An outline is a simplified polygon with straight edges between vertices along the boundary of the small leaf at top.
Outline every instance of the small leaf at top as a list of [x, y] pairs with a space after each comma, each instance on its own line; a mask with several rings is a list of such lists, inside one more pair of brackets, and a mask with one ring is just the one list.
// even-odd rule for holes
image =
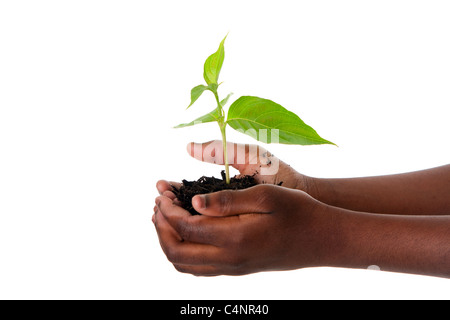
[[224, 43], [227, 37], [226, 35], [220, 44], [218, 50], [207, 58], [204, 65], [204, 79], [208, 85], [213, 84], [217, 84], [220, 72], [223, 64], [225, 53], [224, 47]]
[[195, 87], [191, 90], [191, 101], [188, 107], [187, 108], [191, 107], [195, 102], [202, 94], [208, 87], [203, 85], [199, 85]]
[[181, 128], [191, 126], [198, 124], [211, 122], [218, 121], [218, 120], [220, 117], [220, 111], [217, 107], [216, 109], [209, 113], [205, 115], [200, 117], [189, 123], [181, 124], [174, 127], [175, 128]]
[[254, 138], [259, 141], [266, 143], [275, 143], [305, 145], [328, 144], [335, 144], [320, 137], [315, 130], [306, 124], [295, 114], [289, 111], [280, 105], [270, 100], [249, 96], [242, 96], [229, 107], [227, 122], [231, 127]]

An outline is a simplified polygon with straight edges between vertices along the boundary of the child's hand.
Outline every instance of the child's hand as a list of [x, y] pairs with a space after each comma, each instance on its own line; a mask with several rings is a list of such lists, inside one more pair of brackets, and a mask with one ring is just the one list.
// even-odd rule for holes
[[239, 275], [268, 270], [285, 270], [324, 264], [329, 255], [325, 252], [331, 246], [327, 244], [327, 225], [324, 205], [303, 192], [273, 185], [259, 185], [248, 189], [237, 191], [224, 191], [193, 197], [193, 207], [203, 215], [193, 216], [174, 202], [170, 194], [159, 196], [156, 200], [154, 221], [163, 251], [177, 270], [197, 275]]
[[[261, 184], [278, 184], [282, 183], [282, 186], [289, 188], [302, 190], [308, 193], [308, 177], [304, 176], [260, 146], [256, 145], [247, 145], [228, 142], [227, 146], [228, 154], [228, 161], [230, 165], [239, 171], [241, 175], [254, 175], [257, 182]], [[188, 153], [196, 159], [201, 161], [223, 165], [224, 161], [222, 141], [218, 140], [200, 144], [194, 143], [188, 144], [187, 149]]]

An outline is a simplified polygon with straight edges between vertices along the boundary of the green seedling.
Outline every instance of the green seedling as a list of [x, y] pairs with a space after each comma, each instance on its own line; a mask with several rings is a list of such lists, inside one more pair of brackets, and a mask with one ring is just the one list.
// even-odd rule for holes
[[224, 108], [232, 94], [228, 94], [222, 101], [219, 97], [218, 90], [220, 84], [218, 81], [225, 55], [224, 43], [227, 37], [225, 37], [220, 44], [218, 50], [207, 58], [204, 64], [204, 78], [206, 85], [202, 84], [195, 87], [191, 90], [191, 101], [188, 107], [189, 109], [205, 91], [211, 91], [214, 95], [217, 106], [214, 110], [202, 116], [191, 122], [178, 125], [174, 128], [181, 128], [191, 126], [202, 123], [217, 122], [219, 126], [222, 138], [226, 179], [226, 183], [230, 183], [229, 166], [227, 152], [226, 129], [227, 125], [236, 130], [246, 134], [261, 142], [300, 145], [335, 144], [320, 137], [314, 129], [306, 124], [295, 114], [289, 111], [280, 105], [270, 100], [252, 96], [242, 96], [231, 104], [226, 115]]

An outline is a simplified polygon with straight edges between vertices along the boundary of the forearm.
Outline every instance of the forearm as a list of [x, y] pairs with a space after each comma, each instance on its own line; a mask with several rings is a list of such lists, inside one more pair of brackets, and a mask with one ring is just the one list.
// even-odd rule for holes
[[375, 177], [332, 179], [308, 178], [308, 192], [317, 199], [327, 204], [352, 210], [377, 213], [389, 213], [413, 215], [450, 215], [450, 164], [438, 168], [408, 173]]
[[419, 274], [444, 277], [450, 277], [450, 216], [420, 216], [388, 215], [364, 213], [328, 206], [323, 217], [328, 220], [326, 232], [323, 238], [324, 244], [328, 251], [326, 265], [334, 267], [363, 268], [374, 265], [385, 271]]

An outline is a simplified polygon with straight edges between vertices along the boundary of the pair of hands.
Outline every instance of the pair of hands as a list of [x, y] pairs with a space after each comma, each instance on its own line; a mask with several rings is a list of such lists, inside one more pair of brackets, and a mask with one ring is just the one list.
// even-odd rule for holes
[[[228, 150], [235, 148], [245, 148], [245, 163], [237, 164], [236, 158], [228, 160], [243, 175], [254, 175], [259, 185], [245, 190], [233, 191], [228, 190], [194, 197], [192, 201], [193, 206], [201, 215], [192, 216], [189, 212], [180, 207], [170, 185], [178, 186], [180, 184], [166, 181], [158, 181], [157, 186], [160, 196], [156, 197], [153, 219], [161, 246], [168, 259], [178, 271], [201, 276], [224, 275], [238, 275], [271, 270], [287, 270], [313, 266], [324, 265], [330, 245], [323, 243], [327, 236], [327, 206], [308, 195], [308, 179], [266, 151], [255, 146], [246, 146], [229, 143]], [[188, 153], [199, 160], [223, 164], [222, 141], [213, 141], [205, 144], [188, 144]], [[276, 161], [279, 166], [275, 174], [261, 176], [262, 169], [270, 167]], [[260, 154], [264, 154], [267, 161], [261, 162]], [[282, 187], [277, 185], [282, 182]]]

